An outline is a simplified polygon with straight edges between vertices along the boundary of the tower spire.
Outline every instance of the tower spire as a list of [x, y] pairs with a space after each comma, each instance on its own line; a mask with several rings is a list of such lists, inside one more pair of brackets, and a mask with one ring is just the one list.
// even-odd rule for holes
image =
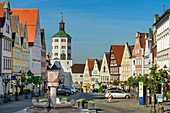
[[61, 22], [63, 22], [63, 12], [61, 12]]
[[60, 31], [64, 31], [64, 25], [65, 23], [63, 21], [63, 12], [61, 12], [61, 22], [58, 24], [60, 24], [59, 29]]

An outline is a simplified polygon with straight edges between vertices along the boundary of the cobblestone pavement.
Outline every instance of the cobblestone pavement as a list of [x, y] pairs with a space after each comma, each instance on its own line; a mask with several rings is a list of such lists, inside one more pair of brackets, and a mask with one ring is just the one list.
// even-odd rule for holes
[[[103, 99], [102, 96], [104, 97], [105, 96], [101, 94], [101, 95], [96, 96], [99, 97], [95, 99], [96, 106], [96, 110], [97, 109], [99, 113], [101, 112], [102, 113], [150, 113], [151, 107], [149, 106], [147, 107], [143, 105], [142, 106], [138, 104], [138, 102], [135, 98], [131, 99], [112, 99], [112, 102], [110, 103], [108, 103], [108, 99]], [[164, 102], [164, 113], [170, 113], [170, 102]], [[158, 106], [156, 103], [156, 111], [158, 111]]]
[[[108, 100], [104, 98], [104, 94], [100, 94], [94, 93], [96, 94], [84, 93], [78, 93], [68, 96], [59, 95], [58, 97], [61, 99], [61, 98], [66, 97], [68, 98], [68, 101], [71, 101], [71, 99], [75, 99], [76, 100], [82, 98], [86, 98], [86, 100], [94, 100], [96, 104], [95, 106], [98, 113], [150, 113], [150, 111], [151, 107], [139, 106], [139, 105], [136, 99], [113, 99], [111, 103], [107, 103]], [[12, 113], [18, 111], [27, 107], [31, 107], [31, 99], [24, 99], [24, 96], [21, 96], [19, 101], [15, 101], [7, 103], [4, 103], [0, 104], [0, 113]], [[164, 105], [164, 113], [170, 113], [170, 102], [165, 102]], [[40, 97], [43, 98], [43, 96]], [[156, 106], [157, 108], [157, 105]]]

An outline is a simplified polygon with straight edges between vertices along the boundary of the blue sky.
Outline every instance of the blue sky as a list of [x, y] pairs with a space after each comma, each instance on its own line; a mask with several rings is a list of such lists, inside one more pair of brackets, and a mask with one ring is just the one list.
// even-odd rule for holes
[[85, 63], [86, 59], [89, 58], [102, 59], [104, 52], [108, 52], [110, 48], [110, 45], [119, 44], [117, 45], [124, 44], [129, 41], [129, 44], [134, 44], [135, 40], [135, 36], [136, 32], [148, 32], [153, 23], [154, 19], [154, 14], [162, 15], [164, 11], [163, 5], [165, 4], [165, 9], [170, 8], [170, 4], [169, 0], [9, 0], [10, 2], [11, 8], [39, 8], [40, 22], [41, 23], [40, 27], [45, 29], [47, 52], [51, 52], [51, 38], [54, 34], [58, 32], [59, 27], [59, 23], [61, 19], [61, 11], [64, 15], [64, 21], [66, 24], [66, 32], [72, 36], [72, 57], [74, 63]]

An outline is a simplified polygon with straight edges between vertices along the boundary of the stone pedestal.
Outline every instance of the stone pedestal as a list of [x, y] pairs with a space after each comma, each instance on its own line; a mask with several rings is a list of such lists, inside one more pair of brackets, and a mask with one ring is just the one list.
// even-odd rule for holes
[[51, 95], [51, 99], [53, 104], [55, 105], [56, 103], [56, 87], [53, 87], [53, 85], [50, 89]]
[[50, 88], [50, 90], [51, 100], [54, 106], [56, 105], [56, 92], [57, 94], [56, 89], [58, 85], [59, 87], [59, 72], [57, 71], [53, 72], [49, 71], [48, 74], [48, 85]]

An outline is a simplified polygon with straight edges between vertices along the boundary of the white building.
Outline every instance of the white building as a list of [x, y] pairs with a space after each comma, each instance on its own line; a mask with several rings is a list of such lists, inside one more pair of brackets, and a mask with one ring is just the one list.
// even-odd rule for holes
[[53, 65], [55, 61], [59, 62], [61, 65], [61, 66], [60, 70], [64, 70], [62, 71], [60, 71], [60, 80], [64, 82], [61, 83], [64, 84], [66, 86], [70, 86], [71, 84], [71, 69], [70, 67], [72, 66], [71, 51], [71, 38], [65, 31], [64, 27], [65, 23], [63, 21], [63, 17], [61, 21], [59, 24], [59, 32], [55, 34], [52, 38], [52, 63]]
[[160, 68], [164, 68], [165, 64], [166, 66], [166, 67], [170, 68], [170, 54], [169, 56], [170, 50], [170, 32], [169, 28], [170, 24], [170, 9], [168, 9], [161, 17], [157, 17], [155, 20], [154, 25], [153, 23], [154, 31], [153, 29], [154, 33], [154, 39], [155, 37], [157, 42], [155, 42], [157, 45], [157, 54], [155, 59], [160, 67]]
[[149, 28], [149, 34], [147, 35], [146, 33], [145, 38], [146, 41], [145, 46], [145, 51], [144, 55], [145, 63], [145, 74], [149, 74], [150, 72], [149, 67], [150, 69], [153, 59], [152, 44], [152, 39], [153, 37], [151, 28]]
[[93, 88], [99, 88], [99, 84], [98, 86], [97, 82], [101, 81], [100, 78], [100, 72], [102, 61], [102, 60], [95, 59], [93, 64], [94, 64], [92, 71], [91, 80], [92, 80], [92, 84]]
[[71, 68], [72, 82], [72, 86], [79, 88], [82, 88], [83, 84], [83, 76], [84, 72], [85, 64], [74, 64]]
[[[10, 22], [10, 6], [9, 2], [0, 2], [0, 15], [1, 13], [0, 18], [0, 95], [4, 95], [5, 91], [5, 85], [3, 81], [3, 79], [8, 78], [10, 79], [11, 78], [11, 74], [12, 58], [11, 60], [12, 53], [11, 55], [12, 49], [12, 34]], [[7, 93], [11, 87], [11, 80], [10, 80], [7, 85], [6, 92]]]
[[101, 67], [100, 72], [100, 80], [102, 83], [102, 85], [106, 85], [106, 86], [110, 84], [110, 73], [109, 68], [110, 54], [109, 52], [105, 52], [103, 58]]

